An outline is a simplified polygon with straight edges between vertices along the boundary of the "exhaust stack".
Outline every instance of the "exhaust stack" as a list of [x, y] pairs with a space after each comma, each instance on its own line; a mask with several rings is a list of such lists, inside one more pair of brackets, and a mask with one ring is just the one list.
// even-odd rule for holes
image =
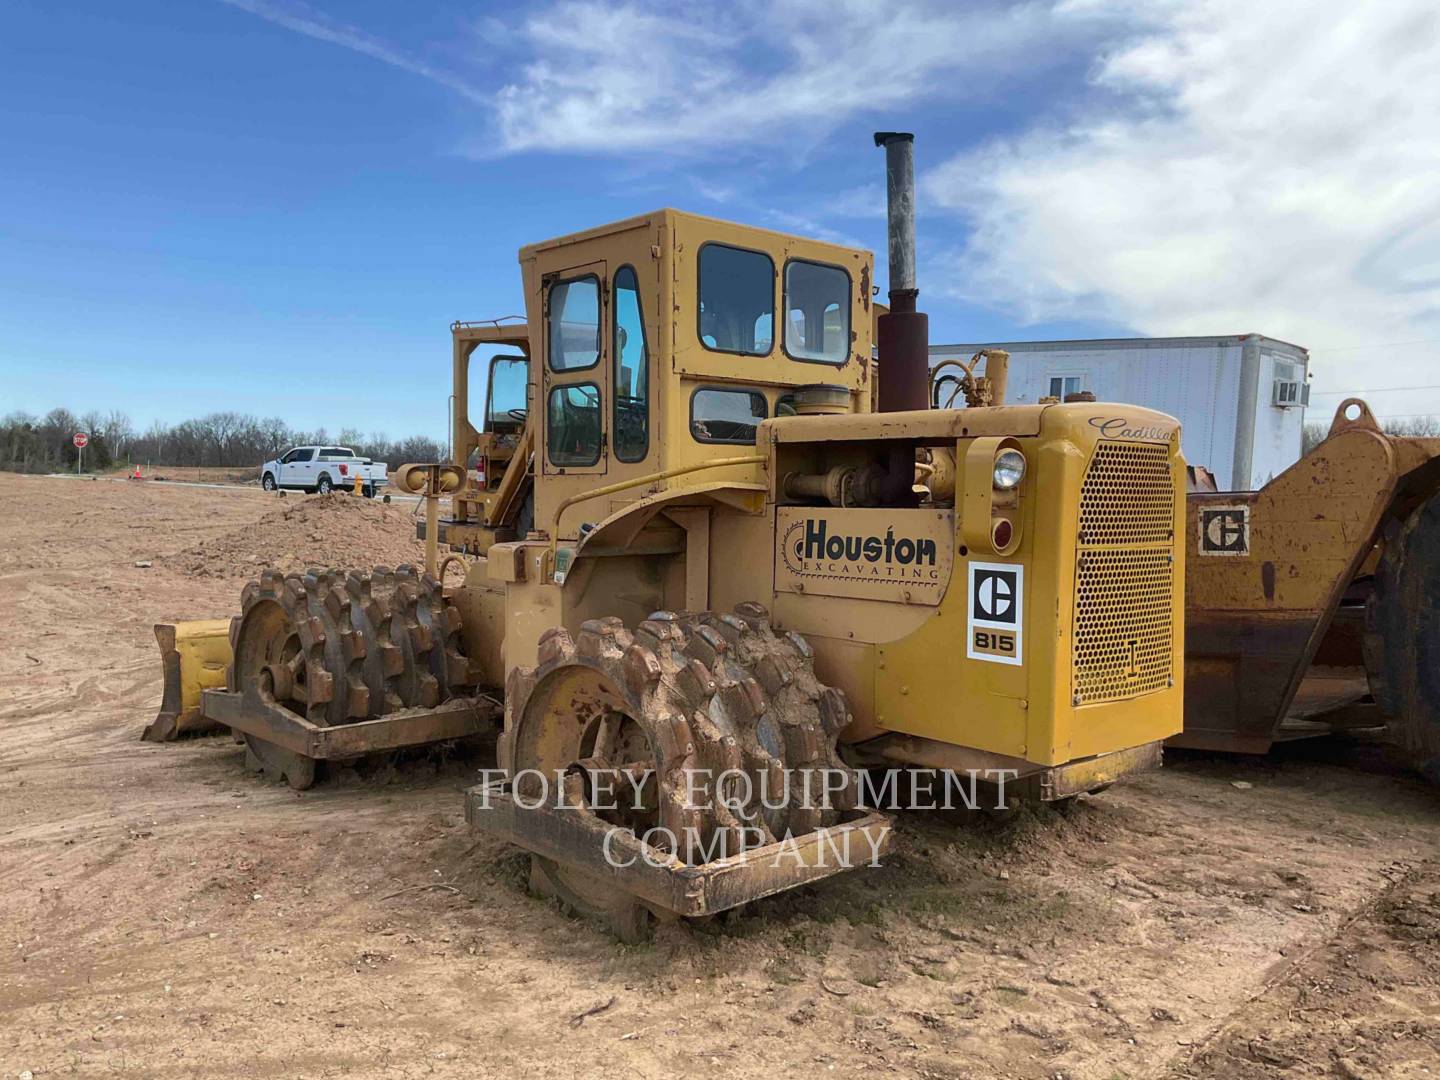
[[886, 148], [888, 242], [889, 312], [878, 319], [879, 411], [886, 412], [927, 409], [929, 405], [928, 315], [916, 310], [918, 291], [915, 268], [915, 189], [912, 132], [876, 132], [875, 145]]

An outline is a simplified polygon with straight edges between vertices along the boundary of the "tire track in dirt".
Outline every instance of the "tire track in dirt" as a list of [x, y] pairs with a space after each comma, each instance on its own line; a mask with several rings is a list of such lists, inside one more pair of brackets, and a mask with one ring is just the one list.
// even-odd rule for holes
[[1395, 865], [1388, 886], [1348, 917], [1334, 935], [1293, 956], [1293, 961], [1267, 979], [1262, 987], [1206, 1039], [1183, 1054], [1168, 1075], [1177, 1080], [1257, 1080], [1278, 1075], [1332, 1074], [1353, 1080], [1431, 1076], [1440, 1071], [1440, 883], [1440, 863], [1428, 861], [1415, 866]]

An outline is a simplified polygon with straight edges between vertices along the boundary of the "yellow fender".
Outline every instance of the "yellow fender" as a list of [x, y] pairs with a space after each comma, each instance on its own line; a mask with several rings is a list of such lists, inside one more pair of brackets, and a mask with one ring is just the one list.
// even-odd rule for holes
[[221, 726], [205, 718], [200, 711], [202, 690], [225, 688], [233, 653], [230, 637], [231, 618], [155, 624], [154, 631], [162, 654], [163, 694], [160, 710], [155, 719], [143, 732], [142, 739], [159, 742], [172, 740], [180, 735], [223, 730]]

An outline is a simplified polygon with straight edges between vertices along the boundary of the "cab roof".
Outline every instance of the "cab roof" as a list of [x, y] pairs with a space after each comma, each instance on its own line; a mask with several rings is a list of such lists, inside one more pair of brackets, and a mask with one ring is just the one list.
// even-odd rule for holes
[[519, 257], [522, 261], [544, 252], [587, 240], [594, 239], [660, 224], [672, 225], [686, 223], [702, 229], [709, 226], [743, 230], [773, 244], [781, 244], [798, 240], [818, 248], [827, 248], [836, 253], [874, 255], [867, 249], [838, 245], [799, 234], [787, 233], [669, 208], [662, 208], [653, 211], [524, 246], [519, 250]]

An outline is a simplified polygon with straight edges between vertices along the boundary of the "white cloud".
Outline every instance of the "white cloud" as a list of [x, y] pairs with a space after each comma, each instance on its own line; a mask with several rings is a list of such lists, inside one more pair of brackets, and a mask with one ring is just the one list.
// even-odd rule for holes
[[[555, 0], [472, 22], [471, 61], [445, 68], [296, 0], [224, 0], [290, 30], [349, 49], [445, 86], [480, 108], [491, 130], [469, 144], [479, 156], [539, 150], [606, 159], [637, 174], [684, 155], [687, 182], [710, 202], [747, 203], [760, 174], [801, 156], [858, 116], [905, 116], [925, 102], [984, 108], [1013, 81], [1033, 94], [1045, 64], [1093, 56], [1090, 84], [1066, 95], [1027, 131], [964, 152], [923, 177], [922, 210], [937, 205], [965, 219], [970, 239], [921, 273], [928, 293], [943, 291], [1039, 321], [1074, 318], [1108, 321], [1150, 334], [1260, 331], [1309, 345], [1315, 356], [1317, 402], [1325, 390], [1440, 384], [1440, 241], [1440, 12], [1431, 0], [1254, 4], [1235, 0], [1023, 0], [958, 4], [944, 0], [741, 0], [707, 9], [648, 0]], [[833, 226], [883, 214], [880, 186], [839, 186], [766, 213], [773, 224], [840, 238]], [[1375, 397], [1384, 414], [1440, 410], [1440, 392]], [[922, 255], [945, 250], [943, 214], [925, 213]], [[1355, 348], [1372, 342], [1417, 342], [1398, 348]], [[449, 42], [451, 58], [463, 55], [466, 42]]]
[[1055, 20], [1051, 0], [890, 0], [883, 6], [868, 0], [732, 0], [709, 8], [650, 0], [557, 0], [525, 6], [510, 24], [491, 14], [471, 21], [471, 62], [444, 67], [360, 28], [343, 23], [304, 0], [220, 0], [286, 29], [351, 50], [447, 87], [484, 109], [493, 125], [492, 138], [471, 144], [478, 156], [532, 150], [620, 155], [638, 150], [697, 151], [717, 159], [749, 149], [748, 158], [771, 158], [807, 149], [857, 113], [909, 108], [924, 98], [955, 100], [994, 92], [995, 81], [1023, 57], [1028, 71], [1063, 51], [1062, 35], [1076, 33], [1094, 19]]
[[873, 183], [864, 184], [841, 191], [824, 199], [817, 210], [822, 216], [849, 219], [883, 219], [886, 215], [886, 185], [881, 180]]
[[[1098, 56], [1090, 90], [1077, 115], [961, 154], [925, 177], [922, 195], [965, 216], [974, 233], [950, 261], [949, 292], [1013, 310], [1030, 321], [1070, 317], [1106, 318], [1152, 334], [1262, 332], [1310, 346], [1314, 351], [1318, 390], [1440, 383], [1440, 342], [1397, 350], [1352, 348], [1366, 343], [1440, 339], [1440, 13], [1431, 0], [1398, 0], [1362, 5], [1323, 0], [1301, 5], [1212, 0], [1202, 3], [1138, 3], [1125, 9], [1136, 20]], [[1376, 395], [1377, 410], [1391, 415], [1440, 408], [1440, 395]], [[1095, 5], [1070, 3], [1061, 12], [1083, 11]]]
[[834, 229], [812, 216], [772, 208], [762, 212], [765, 218], [764, 225], [781, 231], [851, 248], [863, 248], [867, 246], [864, 242], [845, 232]]
[[599, 152], [733, 148], [758, 139], [770, 152], [805, 149], [858, 111], [884, 110], [933, 96], [960, 97], [1056, 30], [1047, 4], [957, 5], [938, 0], [895, 0], [882, 6], [863, 0], [744, 0], [703, 11], [697, 6], [591, 0], [564, 0], [528, 13], [516, 30], [516, 42], [529, 51], [529, 61], [495, 98], [500, 149]]
[[476, 104], [487, 104], [489, 99], [486, 95], [452, 73], [429, 63], [384, 40], [353, 26], [339, 22], [301, 0], [220, 0], [227, 4], [297, 33], [351, 50], [441, 85]]

